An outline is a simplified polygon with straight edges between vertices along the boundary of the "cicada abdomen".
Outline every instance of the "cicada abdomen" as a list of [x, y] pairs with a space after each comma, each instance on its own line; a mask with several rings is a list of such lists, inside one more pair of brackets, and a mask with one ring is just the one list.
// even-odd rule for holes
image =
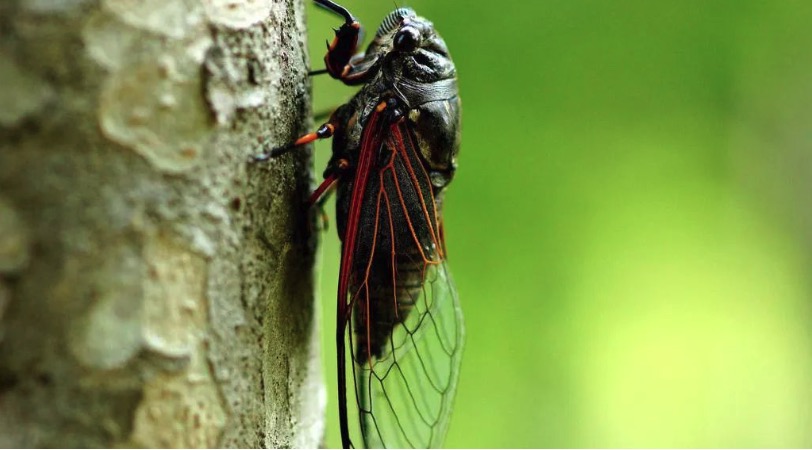
[[[360, 231], [366, 238], [357, 241], [350, 280], [349, 293], [354, 304], [356, 346], [354, 358], [359, 364], [367, 362], [370, 358], [380, 358], [396, 325], [404, 323], [421, 297], [429, 266], [441, 264], [444, 258], [438, 219], [438, 211], [429, 177], [416, 150], [409, 124], [397, 124], [389, 141], [382, 144], [376, 158], [376, 177], [370, 179], [362, 200], [362, 215], [365, 219], [359, 225], [369, 231]], [[340, 202], [348, 198], [339, 192]]]

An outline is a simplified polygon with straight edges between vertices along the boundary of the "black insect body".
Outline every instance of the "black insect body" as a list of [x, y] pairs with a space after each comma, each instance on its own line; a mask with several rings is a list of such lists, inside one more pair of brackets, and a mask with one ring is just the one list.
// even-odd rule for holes
[[[325, 57], [325, 72], [349, 85], [362, 85], [359, 92], [346, 104], [338, 108], [323, 126], [293, 143], [258, 156], [257, 161], [280, 155], [295, 147], [322, 138], [333, 137], [333, 155], [325, 171], [325, 180], [310, 198], [313, 204], [337, 186], [337, 226], [343, 244], [338, 292], [337, 335], [339, 403], [343, 447], [361, 443], [366, 447], [440, 447], [447, 429], [458, 378], [463, 338], [463, 319], [446, 260], [442, 216], [443, 192], [454, 176], [460, 141], [460, 109], [455, 70], [446, 46], [431, 23], [408, 8], [398, 8], [385, 18], [365, 53], [355, 54], [362, 27], [346, 9], [328, 0], [315, 0], [317, 4], [345, 18]], [[348, 408], [347, 382], [354, 379], [354, 408]]]

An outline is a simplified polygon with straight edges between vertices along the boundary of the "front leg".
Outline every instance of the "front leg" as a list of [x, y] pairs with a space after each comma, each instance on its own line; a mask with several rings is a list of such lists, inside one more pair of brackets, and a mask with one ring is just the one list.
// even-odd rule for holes
[[350, 61], [357, 52], [359, 43], [362, 37], [363, 29], [361, 25], [347, 9], [337, 4], [330, 0], [314, 0], [316, 4], [344, 18], [345, 22], [339, 29], [335, 30], [335, 37], [332, 42], [327, 45], [328, 50], [324, 58], [327, 72], [334, 78], [341, 79]]
[[[332, 77], [350, 85], [362, 83], [366, 80], [367, 76], [375, 61], [365, 58], [363, 53], [359, 53], [358, 49], [363, 37], [363, 27], [347, 9], [330, 0], [314, 0], [316, 4], [344, 18], [345, 22], [335, 32], [335, 39], [327, 45], [328, 50], [324, 58], [326, 72]], [[317, 71], [312, 74], [320, 73]]]

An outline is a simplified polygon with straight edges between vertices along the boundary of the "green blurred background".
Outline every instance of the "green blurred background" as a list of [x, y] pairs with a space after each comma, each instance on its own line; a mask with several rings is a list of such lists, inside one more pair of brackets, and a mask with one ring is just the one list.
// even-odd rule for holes
[[[549, 1], [525, 2], [408, 0], [407, 4], [432, 20], [449, 45], [458, 69], [463, 103], [463, 143], [457, 176], [448, 193], [445, 216], [450, 262], [466, 316], [467, 340], [456, 408], [446, 445], [452, 447], [812, 447], [812, 309], [812, 1]], [[335, 385], [334, 318], [339, 249], [333, 227], [323, 238], [321, 281], [326, 379], [329, 385], [328, 446], [339, 446]], [[325, 42], [338, 19], [308, 5], [308, 22], [312, 67], [321, 68]], [[396, 7], [391, 0], [343, 0], [372, 34], [385, 14]], [[342, 104], [355, 90], [325, 77], [314, 79], [314, 110]], [[318, 145], [318, 174], [329, 156], [329, 143]]]

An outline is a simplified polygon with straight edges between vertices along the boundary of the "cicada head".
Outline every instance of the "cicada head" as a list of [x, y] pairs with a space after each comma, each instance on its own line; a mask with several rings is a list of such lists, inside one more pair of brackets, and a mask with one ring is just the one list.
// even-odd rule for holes
[[446, 44], [436, 31], [431, 21], [417, 15], [411, 8], [398, 8], [392, 12], [384, 19], [366, 53], [367, 57], [382, 58], [384, 67], [389, 73], [398, 74], [410, 79], [423, 82], [431, 82], [454, 77], [455, 69], [447, 48]]

